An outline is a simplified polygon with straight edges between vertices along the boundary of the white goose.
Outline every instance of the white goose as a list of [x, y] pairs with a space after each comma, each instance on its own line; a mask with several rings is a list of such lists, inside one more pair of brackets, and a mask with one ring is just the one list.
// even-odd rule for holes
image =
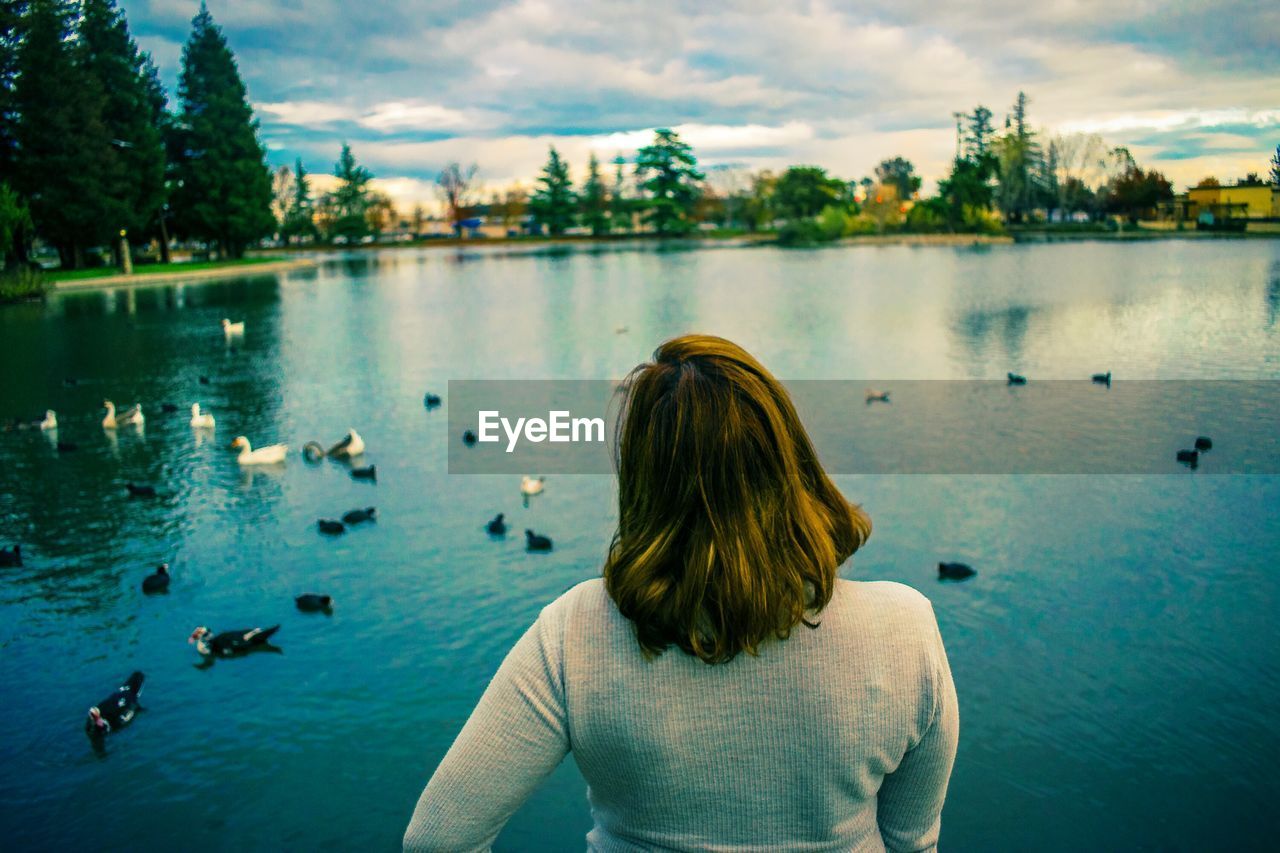
[[103, 405], [107, 413], [102, 422], [103, 427], [107, 429], [114, 429], [119, 426], [133, 424], [141, 426], [145, 420], [140, 403], [135, 405], [118, 414], [112, 401], [105, 399]]
[[45, 419], [39, 423], [40, 430], [57, 430], [58, 426], [56, 414], [53, 410], [46, 410]]
[[523, 476], [520, 489], [523, 495], [527, 497], [540, 494], [544, 488], [544, 477], [539, 477]]
[[241, 336], [245, 334], [245, 322], [243, 321], [232, 323], [229, 319], [225, 318], [221, 322], [222, 328], [226, 336]]
[[197, 428], [206, 428], [211, 429], [215, 427], [215, 417], [210, 413], [201, 413], [199, 402], [192, 404], [190, 426]]
[[288, 451], [288, 444], [278, 444], [254, 450], [245, 436], [239, 436], [232, 442], [231, 449], [241, 449], [238, 459], [239, 465], [258, 465], [283, 463], [286, 459]]

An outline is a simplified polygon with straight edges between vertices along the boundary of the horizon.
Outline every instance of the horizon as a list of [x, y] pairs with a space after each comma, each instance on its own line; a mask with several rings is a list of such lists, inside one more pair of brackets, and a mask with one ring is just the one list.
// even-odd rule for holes
[[[1212, 11], [1155, 1], [1145, 14], [1100, 9], [1090, 0], [1044, 9], [1006, 3], [932, 14], [924, 5], [873, 3], [857, 15], [820, 2], [795, 12], [744, 1], [713, 14], [681, 11], [674, 2], [657, 26], [653, 4], [621, 11], [613, 4], [518, 0], [468, 5], [407, 0], [363, 10], [357, 31], [333, 0], [239, 4], [215, 0], [207, 4], [237, 57], [273, 169], [301, 159], [323, 192], [344, 141], [376, 176], [375, 186], [401, 205], [436, 205], [435, 176], [448, 161], [476, 162], [484, 192], [534, 181], [552, 144], [568, 160], [576, 184], [594, 151], [606, 166], [618, 155], [630, 159], [657, 127], [671, 127], [693, 146], [704, 169], [779, 169], [798, 164], [818, 165], [849, 181], [868, 175], [882, 159], [900, 155], [912, 161], [928, 193], [950, 165], [955, 146], [954, 112], [986, 105], [998, 129], [1018, 92], [1028, 92], [1032, 125], [1041, 133], [1097, 132], [1112, 146], [1127, 146], [1143, 166], [1160, 170], [1179, 191], [1210, 175], [1228, 184], [1251, 172], [1263, 173], [1280, 134], [1280, 57], [1264, 34], [1280, 30], [1280, 12], [1231, 2]], [[127, 0], [121, 4], [139, 46], [152, 55], [173, 105], [181, 51], [200, 3], [189, 0]]]

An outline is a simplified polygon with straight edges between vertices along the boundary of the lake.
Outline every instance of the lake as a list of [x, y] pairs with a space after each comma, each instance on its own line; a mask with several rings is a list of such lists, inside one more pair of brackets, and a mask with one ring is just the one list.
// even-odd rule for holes
[[[0, 833], [7, 849], [395, 849], [421, 789], [509, 647], [547, 602], [574, 583], [597, 575], [616, 515], [610, 476], [549, 476], [545, 493], [522, 508], [516, 476], [449, 476], [447, 408], [425, 411], [422, 395], [457, 379], [607, 379], [621, 377], [666, 338], [695, 329], [735, 339], [784, 379], [1000, 379], [1010, 370], [1038, 379], [1080, 379], [1104, 369], [1125, 380], [1280, 380], [1280, 240], [1182, 241], [965, 247], [707, 248], [638, 246], [527, 252], [481, 249], [352, 253], [307, 269], [224, 282], [57, 294], [45, 304], [0, 307], [0, 421], [57, 410], [59, 439], [79, 446], [61, 455], [39, 430], [0, 432], [0, 544], [23, 543], [25, 567], [0, 569], [0, 677], [6, 685], [0, 751]], [[874, 517], [875, 535], [842, 574], [909, 583], [933, 599], [960, 695], [962, 738], [942, 825], [946, 849], [1251, 849], [1274, 842], [1280, 696], [1280, 477], [1189, 471], [1170, 462], [1168, 473], [1136, 475], [845, 475], [836, 482]], [[581, 849], [590, 821], [580, 776], [568, 760], [512, 820], [497, 846], [509, 850]], [[342, 464], [291, 457], [283, 469], [243, 473], [227, 445], [240, 434], [257, 445], [335, 441], [354, 426], [366, 440], [378, 483], [354, 481]], [[134, 669], [146, 671], [145, 713], [96, 752], [82, 732], [85, 712]], [[218, 630], [280, 623], [279, 654], [259, 654], [201, 669], [187, 638], [198, 624]], [[497, 512], [555, 538], [552, 554], [526, 554], [519, 534], [493, 542], [481, 526]], [[336, 538], [317, 533], [315, 520], [374, 504], [379, 519]], [[146, 407], [146, 429], [102, 430], [102, 399]], [[162, 560], [173, 567], [169, 594], [144, 598], [138, 584]], [[937, 582], [938, 560], [964, 560], [980, 572], [963, 585]], [[291, 598], [306, 591], [333, 595], [332, 616], [298, 613]], [[193, 433], [186, 412], [197, 400], [218, 418], [214, 435]], [[218, 325], [223, 316], [248, 323], [243, 343], [229, 348]], [[156, 500], [128, 498], [128, 481], [156, 484]]]

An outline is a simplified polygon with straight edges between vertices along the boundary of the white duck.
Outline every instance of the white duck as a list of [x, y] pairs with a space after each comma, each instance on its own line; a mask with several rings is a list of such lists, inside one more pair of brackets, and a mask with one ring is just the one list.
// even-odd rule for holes
[[237, 461], [242, 465], [252, 465], [275, 464], [283, 463], [286, 459], [288, 451], [288, 444], [278, 444], [254, 450], [245, 436], [239, 436], [233, 442], [230, 448], [241, 450]]
[[114, 429], [122, 425], [134, 424], [139, 426], [143, 425], [145, 420], [140, 403], [118, 414], [112, 401], [105, 399], [103, 405], [107, 413], [102, 422], [103, 427], [107, 429]]
[[225, 335], [230, 336], [241, 336], [245, 334], [245, 322], [243, 321], [232, 323], [229, 319], [225, 318], [220, 322]]
[[210, 413], [201, 413], [199, 402], [192, 404], [190, 426], [197, 428], [207, 428], [211, 429], [215, 427], [215, 417]]
[[365, 444], [363, 440], [355, 430], [351, 429], [344, 438], [327, 451], [327, 455], [332, 458], [343, 458], [350, 459], [361, 455], [365, 449]]
[[58, 426], [56, 414], [53, 410], [46, 410], [45, 419], [39, 423], [40, 430], [57, 430]]
[[523, 495], [527, 497], [537, 495], [543, 492], [545, 478], [541, 477], [537, 477], [523, 476], [520, 489]]

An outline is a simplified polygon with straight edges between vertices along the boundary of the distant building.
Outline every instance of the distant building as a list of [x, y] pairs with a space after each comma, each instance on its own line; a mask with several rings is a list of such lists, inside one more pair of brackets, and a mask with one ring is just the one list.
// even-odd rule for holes
[[1160, 203], [1158, 210], [1159, 218], [1166, 221], [1196, 223], [1197, 227], [1211, 228], [1236, 226], [1242, 229], [1249, 223], [1280, 219], [1280, 185], [1256, 184], [1237, 184], [1232, 186], [1201, 186], [1195, 187], [1167, 202]]

